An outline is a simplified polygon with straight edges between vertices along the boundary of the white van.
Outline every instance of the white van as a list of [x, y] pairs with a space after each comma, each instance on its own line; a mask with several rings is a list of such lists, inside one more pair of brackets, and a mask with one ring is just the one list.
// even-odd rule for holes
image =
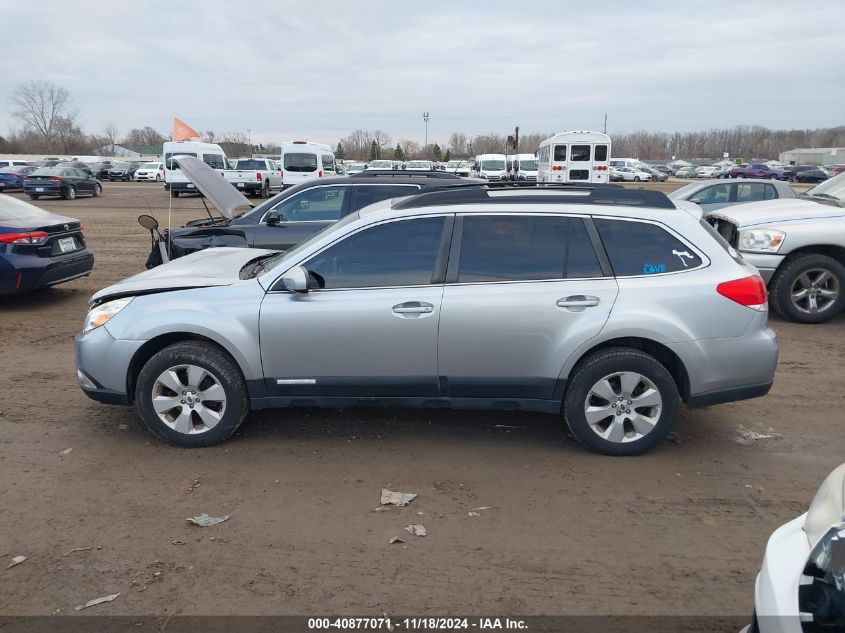
[[533, 182], [537, 180], [538, 166], [538, 162], [537, 157], [533, 154], [517, 154], [509, 157], [509, 161], [511, 165], [511, 179], [517, 181], [529, 181]]
[[281, 166], [283, 181], [283, 188], [287, 188], [313, 179], [334, 176], [336, 173], [334, 153], [330, 145], [308, 141], [283, 142], [281, 152]]
[[227, 157], [220, 145], [216, 144], [188, 141], [168, 141], [163, 144], [164, 173], [165, 189], [170, 191], [172, 197], [178, 197], [181, 193], [196, 192], [195, 187], [176, 165], [172, 164], [172, 157], [182, 155], [188, 155], [198, 158], [213, 168], [220, 170], [220, 175], [224, 178], [224, 170], [229, 168]]
[[503, 154], [484, 154], [476, 156], [475, 161], [474, 172], [477, 177], [493, 181], [504, 180], [508, 178], [506, 167], [507, 157]]
[[606, 183], [610, 181], [610, 166], [611, 139], [607, 134], [591, 131], [569, 131], [559, 133], [541, 142], [537, 150], [538, 164], [538, 182], [547, 182], [560, 183], [575, 182]]

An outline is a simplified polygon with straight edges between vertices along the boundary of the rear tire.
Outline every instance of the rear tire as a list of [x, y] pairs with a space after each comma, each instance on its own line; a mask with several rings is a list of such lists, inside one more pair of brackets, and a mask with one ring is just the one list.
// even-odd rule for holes
[[[812, 324], [826, 322], [845, 308], [845, 266], [835, 258], [819, 254], [797, 255], [787, 260], [776, 272], [770, 284], [770, 304], [779, 315], [788, 320], [799, 323]], [[817, 306], [813, 312], [813, 305]]]
[[74, 186], [70, 186], [62, 193], [62, 197], [67, 200], [74, 200], [76, 197], [76, 190]]
[[629, 456], [641, 454], [653, 448], [667, 436], [676, 422], [679, 399], [677, 385], [668, 370], [652, 356], [633, 348], [608, 348], [590, 355], [577, 366], [570, 380], [564, 404], [564, 415], [571, 432], [582, 445], [601, 454], [617, 456]]
[[38, 200], [40, 196], [36, 194], [28, 194], [31, 199], [34, 200]]
[[260, 197], [264, 199], [265, 199], [269, 198], [270, 192], [269, 182], [265, 180], [265, 183], [262, 188], [260, 193]]
[[[158, 352], [143, 367], [138, 377], [135, 392], [136, 408], [144, 426], [159, 439], [172, 445], [190, 448], [210, 446], [228, 439], [245, 419], [249, 411], [249, 403], [246, 385], [239, 369], [231, 358], [214, 345], [205, 342], [191, 341], [171, 345]], [[199, 400], [190, 408], [188, 398], [202, 396], [205, 402]], [[172, 404], [173, 408], [165, 409]]]
[[96, 197], [100, 197], [102, 193], [102, 189], [101, 184], [97, 183], [94, 188], [93, 192], [93, 196]]

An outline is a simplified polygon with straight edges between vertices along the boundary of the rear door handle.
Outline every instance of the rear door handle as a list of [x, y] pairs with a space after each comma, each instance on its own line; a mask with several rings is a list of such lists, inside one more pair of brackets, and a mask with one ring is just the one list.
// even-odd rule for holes
[[413, 301], [399, 304], [393, 306], [392, 311], [394, 314], [402, 316], [407, 315], [418, 315], [429, 314], [433, 312], [434, 307], [431, 303]]
[[594, 296], [576, 295], [571, 296], [559, 299], [556, 303], [557, 307], [562, 307], [574, 312], [583, 310], [589, 307], [594, 307], [599, 305], [599, 298]]

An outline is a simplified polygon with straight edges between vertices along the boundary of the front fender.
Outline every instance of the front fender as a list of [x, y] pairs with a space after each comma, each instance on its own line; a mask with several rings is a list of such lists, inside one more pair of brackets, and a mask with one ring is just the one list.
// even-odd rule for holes
[[259, 379], [263, 377], [260, 359], [258, 319], [260, 306], [265, 291], [256, 281], [250, 280], [226, 286], [186, 289], [139, 296], [104, 326], [114, 339], [123, 340], [148, 341], [160, 336], [181, 333], [197, 335], [215, 342], [228, 352], [237, 362], [247, 380]]

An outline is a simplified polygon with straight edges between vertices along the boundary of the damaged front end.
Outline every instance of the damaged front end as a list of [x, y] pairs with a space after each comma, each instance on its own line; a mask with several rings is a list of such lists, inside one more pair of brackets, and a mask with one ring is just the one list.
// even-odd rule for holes
[[150, 269], [168, 261], [208, 248], [217, 247], [249, 247], [244, 231], [223, 227], [210, 227], [190, 231], [185, 233], [165, 230], [161, 236], [154, 239], [151, 250], [146, 262], [146, 268]]

